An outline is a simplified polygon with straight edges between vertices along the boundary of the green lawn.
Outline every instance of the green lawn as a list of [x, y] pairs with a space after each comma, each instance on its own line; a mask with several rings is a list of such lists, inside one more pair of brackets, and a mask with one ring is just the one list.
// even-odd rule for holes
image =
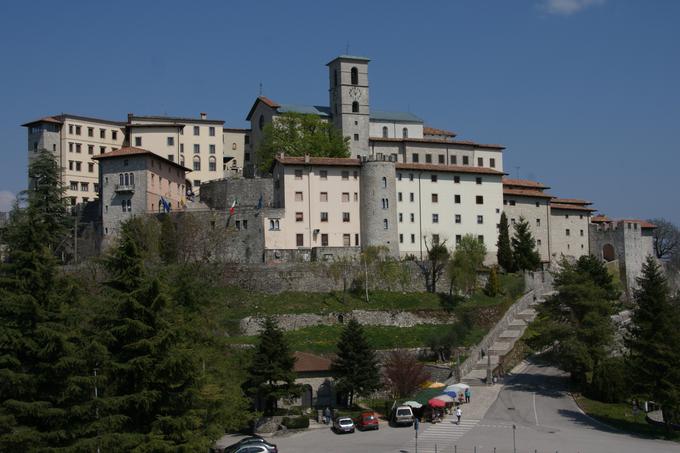
[[[408, 348], [425, 346], [427, 338], [432, 334], [445, 331], [451, 325], [420, 325], [408, 328], [381, 326], [364, 326], [370, 344], [376, 349]], [[316, 353], [325, 353], [334, 352], [342, 330], [342, 324], [332, 326], [314, 326], [286, 332], [285, 335], [289, 342], [291, 349], [298, 351], [304, 351]], [[484, 329], [473, 328], [464, 341], [465, 346], [475, 344], [482, 338], [485, 333]], [[254, 336], [237, 336], [227, 338], [227, 343], [238, 344], [255, 344], [258, 338]]]
[[580, 407], [590, 416], [608, 425], [626, 432], [633, 433], [651, 438], [659, 438], [680, 441], [680, 432], [673, 432], [667, 433], [664, 428], [651, 425], [645, 421], [645, 414], [641, 412], [634, 416], [632, 410], [631, 405], [626, 403], [604, 403], [587, 398], [581, 395], [574, 395]]

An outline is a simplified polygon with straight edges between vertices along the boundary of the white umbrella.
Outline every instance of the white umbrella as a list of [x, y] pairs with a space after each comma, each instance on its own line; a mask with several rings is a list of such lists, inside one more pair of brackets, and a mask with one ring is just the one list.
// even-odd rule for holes
[[449, 403], [450, 402], [455, 402], [455, 399], [448, 395], [445, 394], [434, 397], [433, 399], [437, 399], [441, 401]]
[[422, 407], [422, 404], [416, 401], [407, 401], [403, 403], [403, 405], [418, 409]]
[[444, 390], [447, 391], [451, 390], [459, 393], [464, 393], [465, 391], [470, 389], [470, 386], [466, 384], [462, 383], [458, 383], [456, 384], [450, 385]]

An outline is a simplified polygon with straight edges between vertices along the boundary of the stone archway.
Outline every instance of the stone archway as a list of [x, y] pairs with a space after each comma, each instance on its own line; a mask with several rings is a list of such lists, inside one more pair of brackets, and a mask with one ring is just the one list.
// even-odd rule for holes
[[612, 245], [608, 243], [603, 246], [602, 251], [602, 255], [603, 259], [607, 262], [610, 262], [616, 260], [616, 253], [614, 248], [613, 245]]

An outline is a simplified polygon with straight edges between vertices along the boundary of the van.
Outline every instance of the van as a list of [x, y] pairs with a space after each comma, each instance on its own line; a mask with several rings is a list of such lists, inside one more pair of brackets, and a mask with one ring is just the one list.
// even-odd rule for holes
[[411, 406], [398, 406], [395, 410], [393, 414], [392, 420], [395, 425], [404, 426], [402, 425], [410, 426], [414, 423], [414, 415]]

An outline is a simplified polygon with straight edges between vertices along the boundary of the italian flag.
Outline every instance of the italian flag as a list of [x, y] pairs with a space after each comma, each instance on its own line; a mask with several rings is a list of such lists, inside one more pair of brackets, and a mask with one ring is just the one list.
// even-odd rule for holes
[[230, 208], [229, 209], [229, 215], [232, 216], [234, 215], [235, 211], [235, 207], [237, 203], [237, 200], [235, 199], [232, 204]]

